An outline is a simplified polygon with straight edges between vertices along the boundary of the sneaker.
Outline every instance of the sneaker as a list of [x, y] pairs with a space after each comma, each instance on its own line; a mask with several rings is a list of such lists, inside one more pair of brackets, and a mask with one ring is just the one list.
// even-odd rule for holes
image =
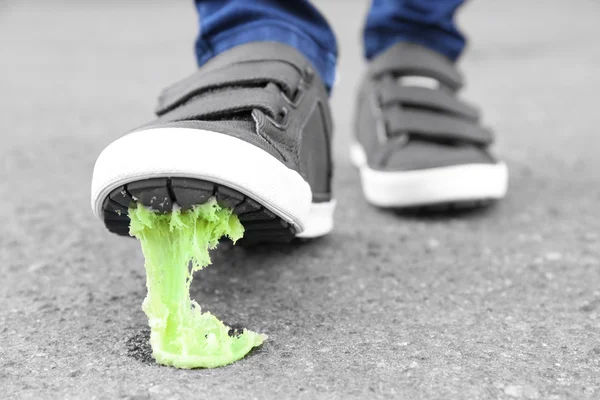
[[160, 212], [169, 212], [175, 207], [187, 209], [214, 196], [222, 205], [233, 208], [246, 230], [245, 242], [284, 242], [296, 237], [318, 237], [332, 231], [335, 202], [332, 197], [331, 184], [332, 171], [331, 150], [332, 121], [325, 86], [308, 61], [293, 48], [275, 42], [256, 42], [236, 47], [214, 58], [192, 75], [164, 90], [160, 96], [156, 112], [158, 119], [127, 134], [106, 147], [96, 161], [92, 181], [92, 207], [96, 216], [103, 220], [109, 231], [124, 236], [129, 234], [128, 208], [137, 201]]
[[356, 134], [351, 149], [351, 158], [360, 171], [363, 192], [367, 200], [375, 206], [395, 208], [438, 208], [479, 206], [504, 197], [507, 190], [508, 173], [506, 165], [495, 158], [488, 149], [493, 141], [492, 133], [480, 125], [478, 110], [457, 97], [457, 91], [463, 86], [463, 78], [452, 62], [441, 55], [418, 45], [400, 42], [373, 60], [360, 89], [356, 117]]

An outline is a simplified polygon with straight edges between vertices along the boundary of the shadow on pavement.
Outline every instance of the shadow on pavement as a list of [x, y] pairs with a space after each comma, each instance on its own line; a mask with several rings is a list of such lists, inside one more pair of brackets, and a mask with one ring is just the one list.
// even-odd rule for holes
[[388, 211], [399, 217], [407, 219], [430, 221], [440, 221], [454, 219], [474, 219], [487, 218], [495, 211], [498, 201], [487, 200], [482, 202], [469, 202], [438, 205], [434, 205], [423, 207], [393, 209]]

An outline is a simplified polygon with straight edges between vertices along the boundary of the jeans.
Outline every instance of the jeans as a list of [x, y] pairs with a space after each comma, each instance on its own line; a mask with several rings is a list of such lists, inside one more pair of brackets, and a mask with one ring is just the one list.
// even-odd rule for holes
[[[337, 54], [337, 45], [335, 36], [327, 21], [308, 0], [195, 0], [200, 20], [200, 30], [195, 47], [197, 60], [199, 67], [216, 55], [238, 45], [255, 41], [277, 41], [296, 48], [312, 62], [328, 89], [332, 88], [335, 78]], [[459, 31], [454, 21], [455, 11], [465, 0], [372, 0], [363, 33], [365, 58], [369, 60], [398, 42], [404, 41], [420, 44], [444, 55], [453, 61], [459, 57], [465, 46], [465, 38]]]

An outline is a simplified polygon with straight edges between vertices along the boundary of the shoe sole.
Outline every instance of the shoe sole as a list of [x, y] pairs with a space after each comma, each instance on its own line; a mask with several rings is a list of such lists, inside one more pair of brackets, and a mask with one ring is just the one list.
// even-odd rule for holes
[[363, 193], [368, 202], [376, 206], [384, 208], [398, 208], [419, 211], [435, 211], [472, 208], [484, 206], [504, 197], [507, 191], [508, 181], [508, 171], [505, 163], [489, 164], [469, 164], [454, 166], [434, 168], [424, 170], [391, 172], [375, 170], [367, 166], [366, 153], [360, 144], [352, 143], [350, 150], [351, 160], [360, 172]]
[[248, 243], [289, 241], [295, 237], [317, 237], [329, 233], [333, 228], [333, 213], [336, 202], [312, 203], [312, 193], [309, 185], [297, 172], [289, 168], [267, 152], [247, 142], [221, 133], [185, 128], [155, 128], [131, 133], [110, 144], [99, 156], [95, 166], [92, 181], [92, 208], [96, 216], [102, 219], [110, 231], [125, 236], [129, 234], [129, 220], [126, 210], [136, 201], [161, 212], [170, 212], [175, 204], [185, 209], [197, 204], [201, 204], [214, 196], [221, 205], [233, 208], [246, 230], [244, 242]]

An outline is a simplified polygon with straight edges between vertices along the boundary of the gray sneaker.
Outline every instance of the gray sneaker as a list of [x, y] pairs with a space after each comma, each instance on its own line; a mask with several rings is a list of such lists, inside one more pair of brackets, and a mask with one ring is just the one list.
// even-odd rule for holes
[[480, 125], [478, 110], [459, 99], [456, 94], [463, 84], [462, 76], [451, 62], [439, 54], [415, 44], [399, 43], [372, 61], [359, 93], [356, 116], [356, 136], [351, 148], [352, 160], [360, 170], [363, 192], [368, 202], [381, 207], [406, 208], [425, 208], [477, 206], [504, 197], [507, 190], [508, 172], [505, 164], [495, 159], [488, 149], [493, 140], [492, 133]]
[[185, 209], [214, 197], [225, 206], [232, 207], [246, 229], [244, 240], [248, 242], [271, 242], [288, 241], [295, 237], [317, 237], [332, 231], [335, 202], [331, 190], [332, 165], [330, 148], [332, 131], [332, 121], [325, 87], [308, 61], [293, 48], [275, 42], [257, 42], [236, 47], [214, 58], [188, 78], [164, 90], [159, 99], [156, 120], [127, 134], [109, 145], [97, 159], [92, 180], [92, 209], [110, 231], [120, 235], [128, 235], [128, 207], [136, 200], [160, 212], [168, 212], [176, 205]]

